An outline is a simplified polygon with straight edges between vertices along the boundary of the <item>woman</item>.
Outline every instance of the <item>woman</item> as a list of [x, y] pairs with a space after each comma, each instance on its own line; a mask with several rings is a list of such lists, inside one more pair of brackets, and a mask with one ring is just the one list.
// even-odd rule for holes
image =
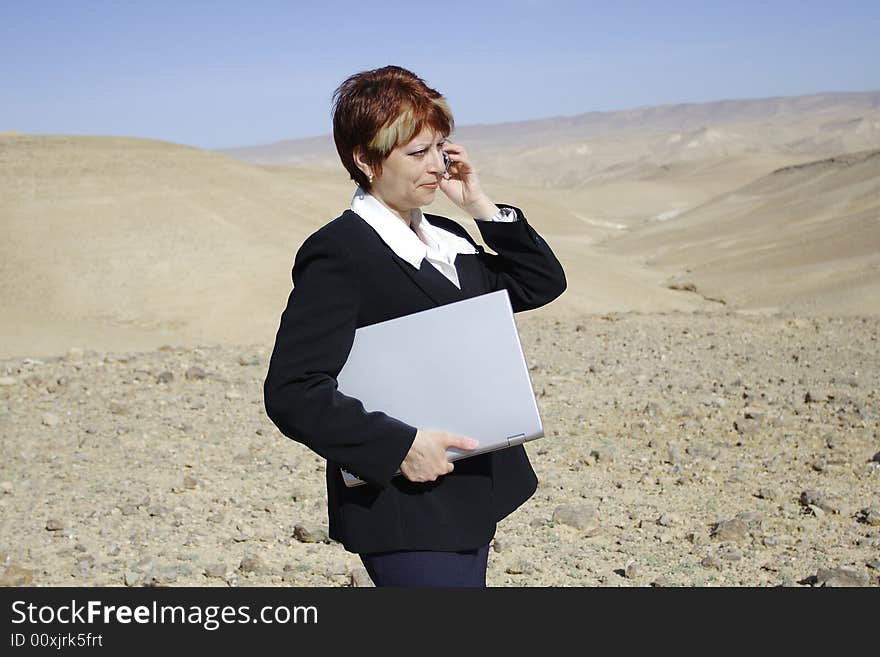
[[[366, 412], [361, 402], [337, 391], [336, 378], [346, 360], [357, 328], [501, 289], [507, 289], [514, 311], [534, 309], [556, 298], [566, 287], [563, 269], [545, 241], [528, 224], [520, 209], [494, 203], [482, 189], [467, 150], [447, 139], [454, 125], [446, 100], [414, 74], [395, 65], [351, 75], [334, 93], [333, 136], [342, 162], [358, 186], [349, 209], [306, 239], [297, 253], [293, 269], [294, 288], [283, 313], [264, 388], [266, 412], [282, 433], [300, 442], [328, 460], [326, 471], [330, 537], [360, 555], [375, 585], [485, 586], [488, 547], [497, 523], [532, 495], [538, 481], [522, 446], [460, 460], [454, 465], [446, 460], [446, 448], [474, 449], [478, 443], [468, 438], [410, 426], [381, 412]], [[498, 255], [486, 253], [459, 224], [443, 217], [423, 214], [419, 208], [432, 203], [438, 189], [473, 218], [484, 240]], [[368, 485], [349, 488], [343, 483], [340, 466], [361, 477]]]

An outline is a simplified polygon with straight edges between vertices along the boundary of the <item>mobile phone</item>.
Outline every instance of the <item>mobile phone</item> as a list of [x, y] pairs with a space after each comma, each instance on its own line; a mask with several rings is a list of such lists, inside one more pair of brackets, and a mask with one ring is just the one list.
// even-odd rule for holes
[[450, 177], [449, 171], [448, 170], [451, 163], [451, 160], [446, 152], [441, 150], [443, 159], [444, 167], [443, 177], [447, 179]]

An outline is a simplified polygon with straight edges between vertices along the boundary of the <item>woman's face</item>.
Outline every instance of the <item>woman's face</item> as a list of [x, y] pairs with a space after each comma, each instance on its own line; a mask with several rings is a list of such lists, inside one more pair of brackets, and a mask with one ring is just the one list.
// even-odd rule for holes
[[374, 178], [370, 192], [407, 222], [411, 209], [428, 205], [433, 201], [438, 185], [438, 181], [444, 170], [442, 145], [447, 139], [427, 126], [409, 142], [394, 148], [382, 163], [382, 174]]

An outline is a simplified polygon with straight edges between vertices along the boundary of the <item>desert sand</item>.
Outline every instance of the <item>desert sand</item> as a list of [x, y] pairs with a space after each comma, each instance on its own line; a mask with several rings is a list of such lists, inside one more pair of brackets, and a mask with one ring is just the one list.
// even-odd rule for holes
[[[668, 106], [492, 126], [463, 126], [452, 136], [470, 149], [494, 198], [521, 207], [564, 264], [570, 286], [560, 300], [517, 318], [547, 434], [527, 447], [542, 484], [534, 498], [500, 524], [490, 559], [490, 586], [879, 585], [880, 564], [880, 422], [878, 416], [880, 292], [880, 93], [865, 93]], [[218, 153], [157, 141], [118, 137], [0, 134], [0, 300], [0, 437], [5, 458], [0, 468], [0, 582], [40, 585], [365, 585], [358, 557], [327, 541], [322, 459], [277, 432], [262, 409], [261, 387], [278, 320], [289, 290], [292, 258], [303, 238], [347, 207], [353, 187], [323, 137]], [[479, 237], [471, 220], [440, 200], [426, 211], [452, 216]]]

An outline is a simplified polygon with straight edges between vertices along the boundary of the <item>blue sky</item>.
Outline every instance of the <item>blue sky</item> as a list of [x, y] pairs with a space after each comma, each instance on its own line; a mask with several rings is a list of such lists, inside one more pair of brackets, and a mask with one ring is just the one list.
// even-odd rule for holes
[[838, 91], [880, 90], [880, 2], [815, 1], [659, 2], [571, 2], [562, 0], [448, 1], [426, 3], [365, 1], [287, 2], [91, 1], [55, 2], [0, 0], [0, 129], [42, 134], [108, 134], [153, 138], [209, 148], [263, 143], [330, 132], [330, 101], [334, 88], [350, 73], [393, 63], [410, 68], [448, 97], [458, 124], [493, 123], [658, 104]]

